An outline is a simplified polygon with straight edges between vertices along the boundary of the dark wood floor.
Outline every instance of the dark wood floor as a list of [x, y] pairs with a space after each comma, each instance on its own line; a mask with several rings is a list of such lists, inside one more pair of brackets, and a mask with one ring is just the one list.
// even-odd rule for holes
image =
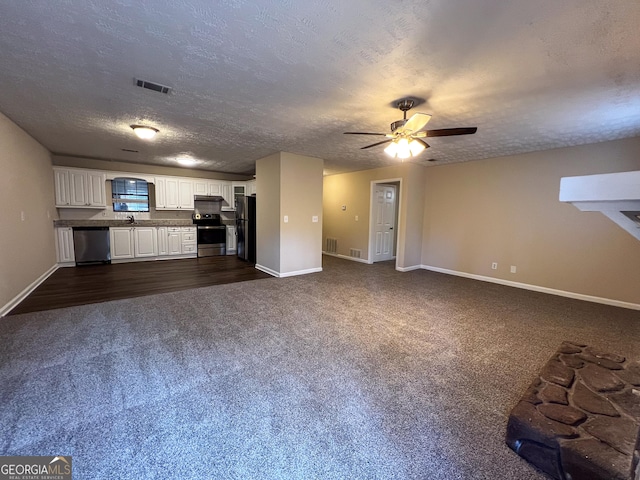
[[15, 308], [11, 311], [9, 315], [87, 304], [201, 287], [270, 277], [269, 275], [254, 268], [253, 264], [241, 260], [234, 256], [217, 256], [204, 258], [140, 262], [105, 265], [86, 266], [59, 269]]

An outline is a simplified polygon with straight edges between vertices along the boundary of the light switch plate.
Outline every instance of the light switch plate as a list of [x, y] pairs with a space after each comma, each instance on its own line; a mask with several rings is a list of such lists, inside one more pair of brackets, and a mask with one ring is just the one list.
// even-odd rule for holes
[[313, 223], [317, 223], [319, 221], [318, 216], [312, 216], [312, 221]]
[[288, 215], [284, 215], [283, 221], [285, 222], [283, 223], [288, 223], [289, 219]]

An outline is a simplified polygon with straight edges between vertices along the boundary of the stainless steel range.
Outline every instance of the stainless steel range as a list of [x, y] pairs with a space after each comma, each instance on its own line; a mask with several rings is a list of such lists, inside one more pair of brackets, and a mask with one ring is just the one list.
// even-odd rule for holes
[[226, 226], [222, 224], [219, 214], [203, 214], [195, 213], [192, 218], [194, 223], [197, 227], [197, 257], [205, 257], [226, 255]]

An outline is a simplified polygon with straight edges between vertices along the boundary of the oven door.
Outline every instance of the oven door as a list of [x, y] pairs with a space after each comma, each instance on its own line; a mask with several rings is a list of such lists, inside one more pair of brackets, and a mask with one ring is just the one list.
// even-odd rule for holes
[[197, 228], [197, 237], [198, 257], [202, 257], [226, 255], [226, 226], [209, 226], [199, 225]]

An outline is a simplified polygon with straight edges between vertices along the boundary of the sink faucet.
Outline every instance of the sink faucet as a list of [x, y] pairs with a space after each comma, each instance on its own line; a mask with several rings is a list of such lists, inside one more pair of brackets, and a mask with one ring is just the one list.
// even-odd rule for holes
[[131, 216], [127, 216], [127, 220], [128, 219], [130, 224], [134, 224], [135, 222], [134, 216], [132, 214]]

